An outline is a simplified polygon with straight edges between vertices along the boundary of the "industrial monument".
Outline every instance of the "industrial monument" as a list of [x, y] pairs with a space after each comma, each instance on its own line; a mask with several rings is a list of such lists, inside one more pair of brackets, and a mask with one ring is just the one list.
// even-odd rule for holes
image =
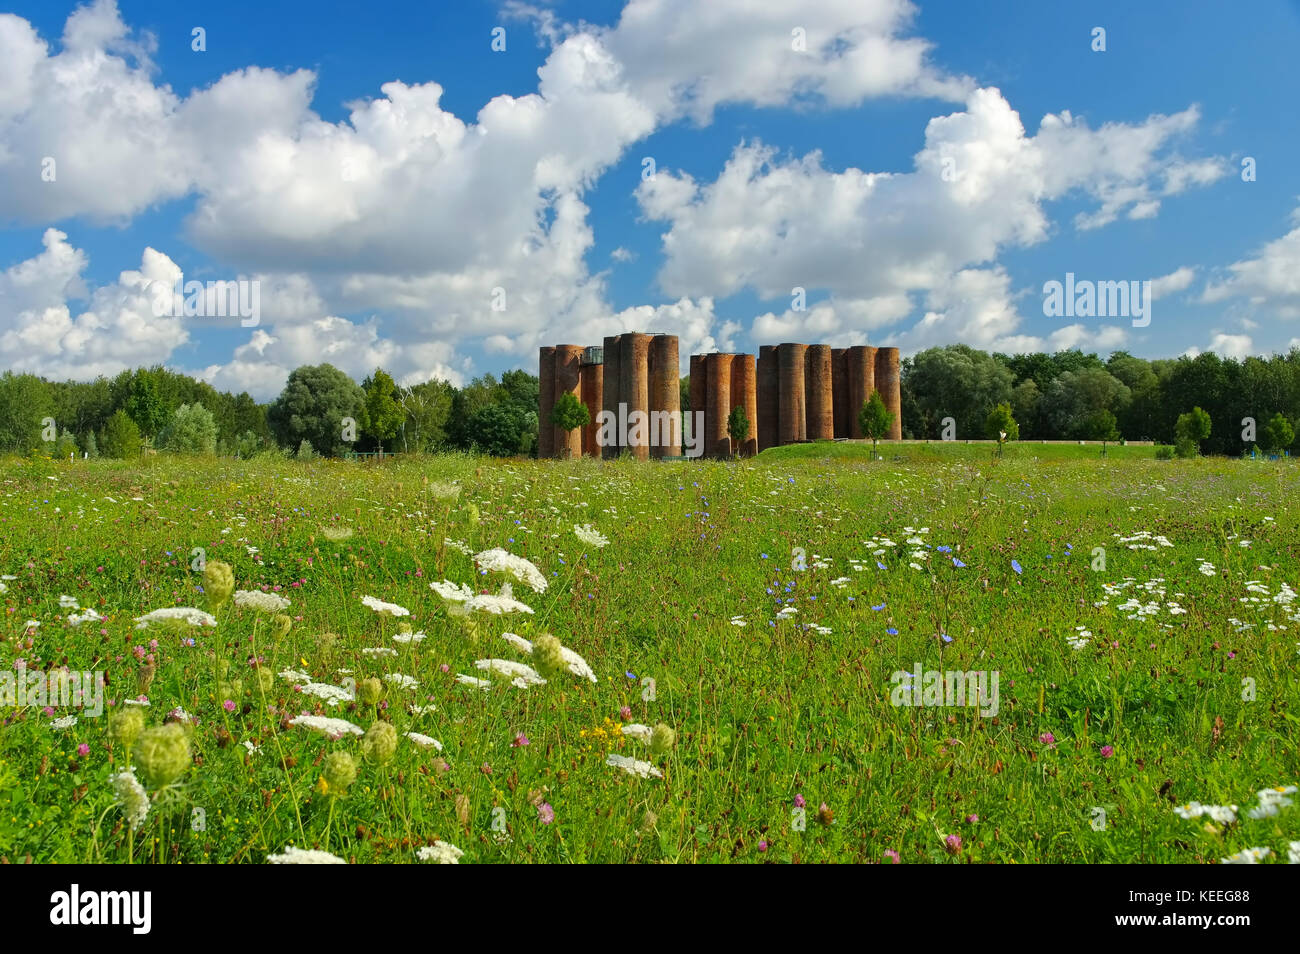
[[[862, 346], [835, 348], [822, 344], [787, 343], [760, 346], [759, 355], [716, 352], [690, 356], [690, 403], [694, 427], [683, 429], [680, 401], [678, 339], [672, 335], [629, 332], [605, 338], [603, 346], [555, 345], [540, 348], [539, 457], [617, 456], [625, 449], [640, 459], [680, 457], [685, 445], [689, 456], [751, 456], [771, 446], [821, 440], [863, 438], [857, 415], [873, 391], [878, 391], [894, 419], [887, 439], [901, 440], [901, 385], [899, 349]], [[586, 427], [563, 432], [549, 421], [556, 401], [566, 390], [584, 403], [592, 416]], [[727, 420], [736, 406], [743, 408], [750, 427], [744, 440], [733, 449]]]

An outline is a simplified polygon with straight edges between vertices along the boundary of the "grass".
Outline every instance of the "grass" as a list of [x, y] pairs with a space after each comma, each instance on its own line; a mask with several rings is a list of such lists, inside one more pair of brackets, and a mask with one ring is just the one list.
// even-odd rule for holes
[[[6, 575], [3, 664], [107, 671], [110, 712], [143, 695], [147, 722], [182, 719], [193, 761], [156, 799], [138, 833], [126, 826], [109, 780], [130, 758], [90, 713], [63, 730], [38, 705], [0, 709], [0, 857], [48, 862], [262, 862], [288, 845], [326, 850], [354, 862], [415, 861], [418, 847], [449, 841], [471, 862], [881, 861], [924, 862], [1211, 862], [1258, 845], [1282, 861], [1300, 834], [1300, 806], [1250, 819], [1260, 789], [1295, 784], [1300, 776], [1297, 606], [1300, 472], [1284, 462], [1146, 460], [1154, 448], [1112, 448], [1106, 459], [1069, 459], [1070, 447], [1014, 446], [997, 462], [983, 445], [881, 447], [893, 460], [871, 462], [848, 445], [786, 447], [743, 463], [529, 462], [451, 456], [374, 465], [321, 461], [0, 462], [0, 574]], [[206, 607], [195, 551], [233, 566], [237, 588], [277, 591], [291, 600], [292, 630], [275, 640], [269, 618], [226, 603], [213, 630], [136, 629], [135, 617], [164, 606]], [[535, 615], [454, 617], [428, 583], [445, 579], [494, 592], [501, 578], [479, 575], [469, 554], [498, 546], [534, 562], [550, 583], [544, 594], [513, 584]], [[568, 676], [522, 690], [475, 667], [476, 659], [529, 660], [501, 638], [507, 630], [534, 640], [549, 631], [589, 662], [599, 682]], [[973, 708], [896, 705], [894, 672], [922, 669], [998, 672], [997, 716]], [[366, 760], [357, 737], [334, 739], [286, 722], [304, 711], [398, 729], [392, 760]], [[334, 708], [294, 688], [308, 681], [338, 685], [393, 673], [419, 681], [412, 689], [389, 680], [377, 708], [348, 701]], [[323, 759], [347, 751], [360, 769], [345, 798], [321, 790]], [[625, 722], [672, 727], [677, 744], [661, 757], [620, 731]], [[1174, 808], [1189, 802], [1240, 807], [1231, 824], [1179, 817]], [[604, 763], [611, 752], [655, 763], [664, 776], [641, 778]], [[410, 609], [410, 618], [382, 616], [361, 605], [366, 594]], [[61, 595], [106, 617], [73, 627]], [[610, 539], [604, 548], [582, 543], [573, 525], [590, 524]], [[455, 681], [458, 673], [491, 679], [488, 691]], [[442, 751], [417, 745], [406, 731], [439, 739]], [[395, 642], [402, 622], [427, 637]]]
[[[1155, 460], [1157, 445], [1106, 445], [1104, 457], [1100, 444], [1008, 442], [1004, 445], [1002, 457], [1004, 461], [1051, 460]], [[891, 462], [956, 461], [984, 462], [994, 460], [997, 453], [997, 444], [934, 441], [930, 442], [880, 442], [874, 451], [879, 457]], [[871, 441], [818, 441], [809, 443], [786, 445], [767, 449], [759, 456], [762, 461], [806, 459], [872, 459]]]

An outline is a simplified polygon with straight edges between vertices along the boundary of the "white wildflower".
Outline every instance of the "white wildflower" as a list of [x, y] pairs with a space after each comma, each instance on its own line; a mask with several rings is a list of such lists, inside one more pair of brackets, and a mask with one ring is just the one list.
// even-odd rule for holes
[[78, 627], [84, 623], [102, 621], [105, 617], [92, 608], [87, 607], [79, 614], [75, 613], [67, 616], [67, 622], [74, 627]]
[[1264, 789], [1258, 792], [1259, 805], [1247, 812], [1248, 817], [1255, 819], [1273, 817], [1279, 814], [1281, 809], [1291, 806], [1293, 802], [1289, 796], [1297, 792], [1297, 787], [1293, 786], [1279, 787]]
[[308, 681], [298, 687], [302, 693], [324, 700], [328, 706], [336, 706], [341, 703], [355, 701], [355, 695], [352, 690], [326, 683], [320, 683]]
[[417, 850], [417, 859], [424, 862], [443, 864], [458, 864], [460, 859], [465, 854], [462, 850], [447, 842], [437, 841], [432, 847], [422, 847]]
[[52, 729], [61, 730], [73, 727], [77, 724], [78, 720], [75, 715], [69, 715], [51, 721], [50, 726]]
[[267, 863], [274, 864], [348, 864], [344, 859], [325, 851], [320, 850], [300, 849], [290, 845], [285, 848], [281, 854], [267, 856]]
[[651, 740], [652, 730], [649, 726], [642, 724], [629, 724], [622, 726], [621, 730], [623, 734], [638, 741], [648, 744]]
[[505, 574], [530, 587], [537, 593], [545, 592], [548, 586], [546, 578], [534, 564], [526, 559], [512, 554], [500, 547], [475, 554], [474, 561], [481, 570]]
[[390, 673], [383, 677], [384, 681], [394, 684], [402, 688], [409, 689], [419, 687], [419, 682], [412, 677], [399, 673]]
[[1237, 805], [1227, 806], [1203, 805], [1194, 801], [1182, 806], [1177, 806], [1174, 810], [1176, 814], [1185, 819], [1194, 819], [1206, 814], [1213, 820], [1221, 824], [1228, 824], [1236, 821], [1236, 814], [1238, 809]]
[[184, 607], [169, 607], [155, 610], [136, 619], [136, 629], [143, 629], [154, 623], [163, 624], [169, 623], [173, 624], [178, 623], [199, 627], [215, 627], [218, 623], [213, 616], [203, 611], [194, 608]]
[[531, 666], [509, 660], [494, 659], [480, 659], [475, 661], [475, 666], [481, 670], [492, 672], [510, 679], [512, 683], [518, 685], [519, 680], [525, 685], [542, 685], [547, 683]]
[[611, 753], [606, 760], [606, 764], [610, 766], [620, 768], [629, 773], [643, 778], [654, 777], [662, 777], [663, 773], [652, 762], [637, 760], [629, 757]]
[[299, 726], [321, 732], [332, 738], [337, 739], [349, 734], [360, 736], [365, 735], [364, 730], [347, 720], [306, 714], [302, 714], [288, 721], [290, 725]]
[[439, 751], [443, 748], [442, 744], [436, 739], [429, 736], [414, 732], [408, 732], [404, 735], [415, 743], [424, 747], [432, 747]]
[[463, 674], [457, 673], [456, 680], [459, 684], [471, 686], [485, 690], [491, 689], [492, 683], [488, 680], [482, 679]]
[[59, 604], [61, 609], [78, 609], [80, 608], [78, 600], [74, 597], [64, 595], [59, 596]]
[[289, 600], [274, 593], [258, 591], [237, 590], [234, 594], [234, 601], [237, 606], [250, 608], [258, 612], [269, 613], [279, 613], [291, 605]]
[[136, 777], [133, 768], [127, 769], [109, 778], [117, 800], [132, 831], [138, 830], [146, 819], [150, 805], [148, 794]]
[[1222, 864], [1257, 864], [1265, 858], [1272, 854], [1272, 850], [1266, 847], [1250, 847], [1220, 860]]
[[[585, 659], [571, 649], [561, 645], [561, 656], [567, 665], [567, 671], [578, 678], [585, 678], [594, 683], [599, 681]], [[513, 633], [506, 633], [502, 635], [506, 641], [519, 650], [528, 654], [533, 654], [533, 643], [524, 638]]]
[[401, 633], [397, 634], [392, 637], [393, 641], [402, 644], [417, 643], [421, 642], [426, 638], [426, 634], [422, 632], [414, 633]]
[[584, 544], [598, 548], [602, 548], [608, 545], [609, 540], [589, 525], [574, 525], [573, 529], [575, 534]]
[[363, 604], [383, 616], [410, 616], [409, 610], [397, 604], [386, 602], [370, 596], [366, 596], [361, 599]]
[[473, 598], [475, 594], [471, 588], [463, 584], [456, 584], [444, 579], [441, 583], [432, 581], [429, 586], [445, 601], [453, 603], [463, 603]]

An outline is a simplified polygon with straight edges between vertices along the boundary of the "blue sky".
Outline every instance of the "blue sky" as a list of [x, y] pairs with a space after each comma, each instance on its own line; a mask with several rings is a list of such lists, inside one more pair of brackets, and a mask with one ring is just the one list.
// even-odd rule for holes
[[[77, 379], [159, 362], [267, 399], [295, 365], [330, 360], [358, 378], [380, 363], [406, 382], [535, 366], [537, 346], [634, 330], [677, 332], [684, 354], [788, 340], [894, 344], [906, 351], [960, 341], [991, 350], [1124, 349], [1153, 358], [1210, 350], [1241, 357], [1300, 345], [1299, 3], [1262, 1], [1243, 14], [1209, 2], [1057, 4], [809, 0], [742, 12], [740, 1], [517, 4], [225, 2], [204, 7], [137, 0], [78, 4], [10, 3], [0, 33], [0, 366]], [[1063, 319], [1044, 316], [1042, 285], [1071, 271], [1081, 280], [1154, 282], [1150, 326], [1134, 327], [1127, 316]], [[186, 280], [256, 280], [260, 290], [259, 322], [153, 314], [151, 293], [182, 272]], [[205, 29], [206, 51], [191, 50], [192, 28]], [[491, 50], [493, 28], [505, 27], [505, 51]], [[1255, 160], [1256, 181], [1242, 181], [1245, 157]], [[1093, 28], [1104, 27], [1106, 51], [1094, 51]], [[806, 309], [793, 308], [793, 287], [806, 289]]]

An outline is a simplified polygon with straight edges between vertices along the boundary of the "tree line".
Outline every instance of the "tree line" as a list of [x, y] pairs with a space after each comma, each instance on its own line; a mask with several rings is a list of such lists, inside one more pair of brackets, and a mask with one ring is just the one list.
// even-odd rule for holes
[[[0, 373], [0, 452], [130, 457], [152, 450], [248, 457], [261, 453], [339, 456], [352, 452], [425, 453], [459, 449], [499, 456], [535, 456], [538, 442], [538, 377], [521, 369], [477, 377], [461, 388], [439, 379], [402, 386], [379, 367], [359, 383], [329, 363], [295, 368], [277, 399], [260, 404], [247, 393], [231, 394], [159, 365], [86, 381], [52, 381], [27, 373]], [[1265, 358], [1230, 359], [1209, 352], [1193, 357], [1147, 360], [1119, 350], [1104, 360], [1079, 350], [1011, 355], [984, 352], [962, 344], [927, 349], [902, 361], [901, 409], [903, 437], [915, 439], [992, 439], [1049, 440], [1147, 440], [1186, 447], [1193, 441], [1206, 454], [1239, 455], [1255, 444], [1265, 449], [1290, 448], [1300, 413], [1300, 349]], [[682, 410], [689, 411], [689, 379], [681, 379]]]

